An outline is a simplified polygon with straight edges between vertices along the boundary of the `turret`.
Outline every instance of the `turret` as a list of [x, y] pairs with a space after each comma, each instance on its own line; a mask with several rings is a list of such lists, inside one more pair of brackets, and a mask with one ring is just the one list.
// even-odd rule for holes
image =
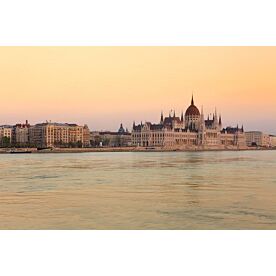
[[201, 112], [200, 117], [199, 128], [203, 133], [205, 129], [205, 122], [204, 115], [203, 106], [201, 106]]
[[213, 119], [214, 117], [214, 127], [217, 128], [218, 128], [219, 124], [217, 114], [217, 110], [215, 107], [215, 111]]
[[214, 118], [216, 122], [218, 122], [217, 111], [216, 107], [215, 110], [215, 114]]
[[203, 106], [201, 106], [201, 115], [200, 113], [201, 118], [201, 122], [204, 122], [204, 115]]

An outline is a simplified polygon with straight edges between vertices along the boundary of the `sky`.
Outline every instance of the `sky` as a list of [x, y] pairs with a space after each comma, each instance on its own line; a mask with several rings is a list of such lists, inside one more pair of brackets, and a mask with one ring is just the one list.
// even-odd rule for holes
[[165, 47], [161, 46], [151, 47], [71, 47], [67, 46], [61, 47], [37, 47], [0, 47], [0, 94], [1, 98], [0, 119], [0, 124], [13, 124], [23, 122], [27, 119], [33, 124], [49, 120], [57, 122], [75, 122], [79, 124], [87, 124], [91, 130], [117, 130], [121, 122], [131, 130], [133, 120], [137, 123], [143, 121], [159, 122], [161, 109], [167, 116], [170, 110], [175, 110], [177, 115], [186, 110], [190, 103], [192, 94], [199, 109], [203, 106], [205, 117], [216, 109], [221, 114], [223, 125], [228, 126], [244, 125], [245, 130], [260, 130], [276, 135], [276, 47], [200, 47]]

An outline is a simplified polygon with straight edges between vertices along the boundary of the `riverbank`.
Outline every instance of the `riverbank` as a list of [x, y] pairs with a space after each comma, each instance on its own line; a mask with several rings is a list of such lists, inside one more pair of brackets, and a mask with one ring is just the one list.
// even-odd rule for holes
[[189, 152], [212, 151], [241, 151], [264, 150], [276, 150], [276, 148], [258, 148], [254, 147], [240, 148], [210, 148], [212, 147], [204, 148], [195, 147], [187, 148], [175, 148], [147, 147], [149, 148], [143, 147], [99, 147], [95, 148], [57, 148], [37, 150], [37, 148], [19, 148], [15, 149], [7, 148], [0, 148], [0, 154], [10, 154], [12, 150], [15, 153], [25, 153], [23, 152], [36, 154], [45, 153], [76, 153], [99, 152], [177, 152], [175, 151], [184, 152]]

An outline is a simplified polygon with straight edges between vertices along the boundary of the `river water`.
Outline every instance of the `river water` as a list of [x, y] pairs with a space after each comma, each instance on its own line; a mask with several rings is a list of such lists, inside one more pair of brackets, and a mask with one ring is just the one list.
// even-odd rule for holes
[[219, 151], [217, 152], [136, 152], [106, 153], [102, 152], [92, 153], [38, 154], [0, 154], [0, 229], [276, 229], [276, 151]]

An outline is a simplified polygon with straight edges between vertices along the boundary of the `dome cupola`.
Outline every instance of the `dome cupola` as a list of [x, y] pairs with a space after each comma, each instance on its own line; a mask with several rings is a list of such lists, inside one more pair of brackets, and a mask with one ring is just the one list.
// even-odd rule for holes
[[194, 104], [194, 100], [192, 95], [191, 105], [188, 108], [185, 113], [185, 117], [190, 116], [200, 116], [200, 113], [198, 109]]

